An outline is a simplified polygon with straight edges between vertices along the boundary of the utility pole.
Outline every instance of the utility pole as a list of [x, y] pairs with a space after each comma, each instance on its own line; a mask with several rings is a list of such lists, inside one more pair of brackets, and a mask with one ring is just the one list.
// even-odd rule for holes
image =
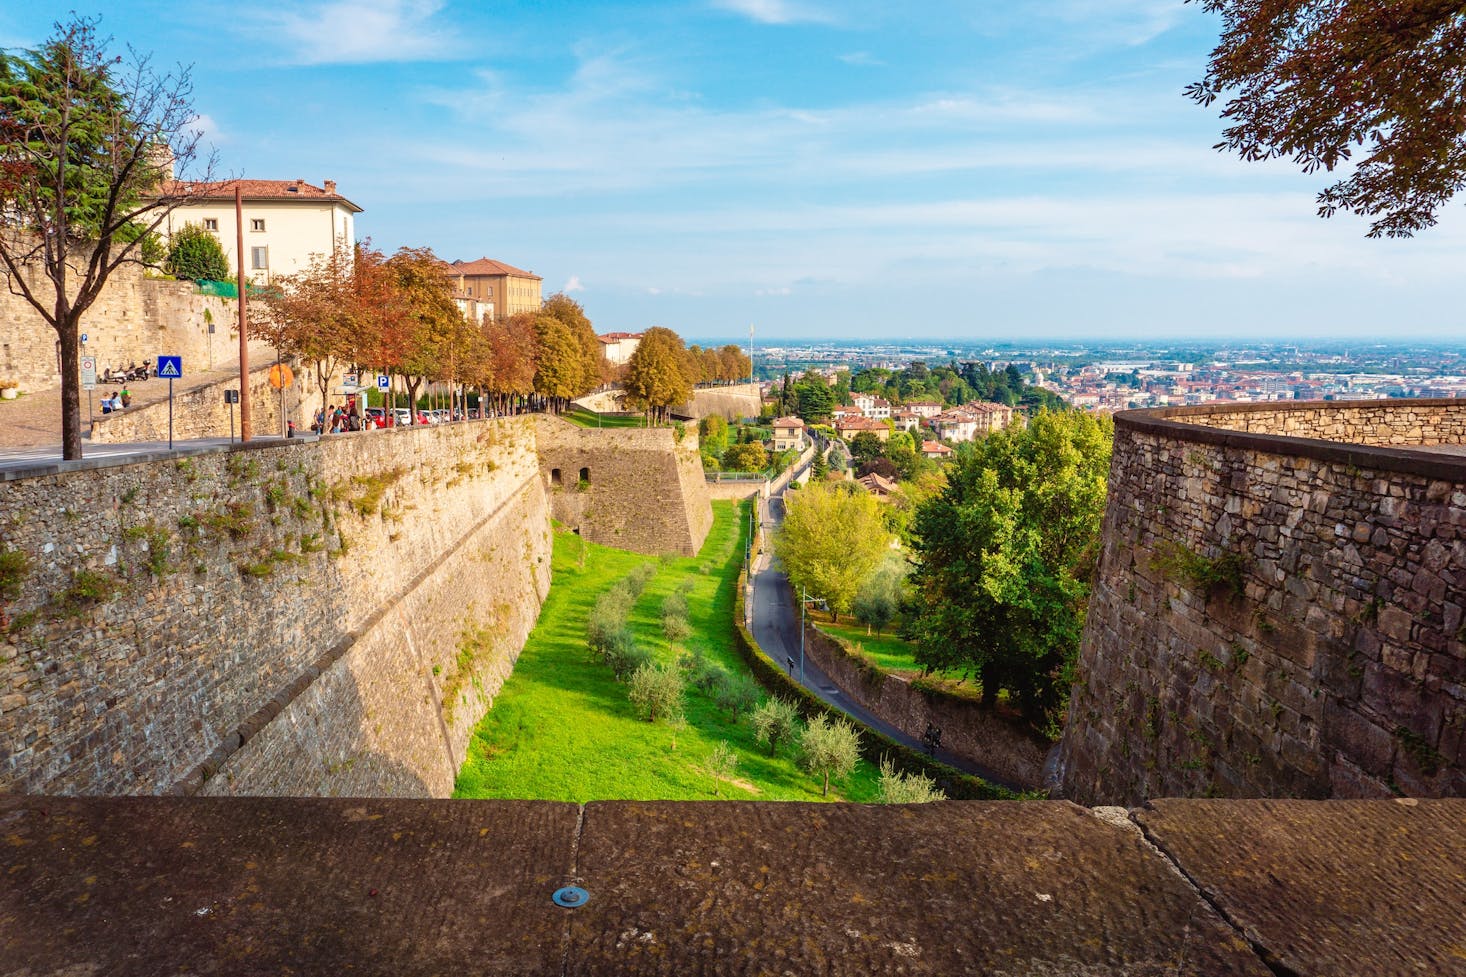
[[754, 324], [750, 323], [749, 330], [749, 349], [750, 371], [750, 382], [754, 382], [756, 376], [756, 372], [754, 368]]
[[244, 237], [242, 225], [242, 188], [236, 181], [235, 192], [238, 268], [238, 319], [240, 370], [240, 443], [249, 442], [252, 436], [250, 405], [246, 300], [246, 281], [244, 251]]

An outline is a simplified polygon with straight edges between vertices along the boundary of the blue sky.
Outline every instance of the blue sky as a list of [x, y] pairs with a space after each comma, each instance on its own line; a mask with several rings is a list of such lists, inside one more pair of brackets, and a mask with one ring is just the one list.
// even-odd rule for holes
[[[357, 228], [385, 249], [426, 244], [448, 259], [488, 255], [542, 274], [547, 290], [569, 289], [602, 331], [666, 325], [695, 340], [744, 336], [753, 322], [761, 339], [919, 337], [1004, 341], [1049, 338], [1243, 337], [1459, 338], [1466, 243], [1461, 201], [1449, 206], [1439, 227], [1409, 242], [1366, 241], [1361, 220], [1314, 216], [1314, 195], [1324, 182], [1283, 164], [1247, 165], [1213, 152], [1222, 123], [1181, 96], [1215, 42], [1216, 21], [1181, 0], [1077, 0], [897, 3], [856, 0], [689, 0], [661, 3], [366, 0], [260, 5], [142, 1], [76, 7], [102, 16], [104, 32], [165, 62], [193, 64], [196, 107], [227, 175], [336, 182], [364, 210]], [[51, 32], [47, 3], [0, 8], [0, 46], [33, 45]]]

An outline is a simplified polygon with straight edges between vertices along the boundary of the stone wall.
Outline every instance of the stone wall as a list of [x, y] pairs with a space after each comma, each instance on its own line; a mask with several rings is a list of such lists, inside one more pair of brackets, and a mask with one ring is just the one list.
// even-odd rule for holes
[[[239, 390], [239, 377], [235, 376], [175, 394], [173, 409], [173, 436], [175, 440], [199, 438], [223, 438], [239, 432], [239, 406], [224, 403], [224, 390]], [[92, 443], [167, 441], [169, 434], [169, 403], [164, 401], [129, 408], [121, 412], [93, 415], [90, 439]], [[280, 435], [282, 430], [280, 392], [270, 387], [267, 376], [273, 362], [251, 369], [251, 415], [255, 435]], [[307, 432], [309, 424], [301, 404], [301, 387], [297, 385], [286, 392], [286, 418], [294, 421], [298, 432]]]
[[1082, 644], [1079, 675], [1061, 745], [1059, 774], [1065, 794], [1084, 803], [1133, 803], [1148, 797], [1188, 795], [1341, 797], [1466, 794], [1466, 459], [1437, 453], [1256, 433], [1261, 427], [1380, 444], [1430, 443], [1455, 439], [1466, 403], [1409, 401], [1196, 408], [1118, 414], [1101, 557]]
[[536, 415], [540, 473], [549, 497], [552, 516], [593, 542], [650, 554], [696, 555], [712, 525], [712, 512], [695, 432], [688, 430], [679, 441], [671, 428], [633, 429], [586, 429], [549, 415]]
[[172, 461], [98, 468], [9, 481], [0, 486], [3, 549], [24, 551], [29, 570], [8, 574], [20, 595], [3, 605], [9, 629], [0, 650], [0, 793], [158, 793], [172, 790], [247, 793], [447, 794], [470, 731], [512, 665], [550, 583], [550, 537], [536, 459], [533, 421], [508, 419], [376, 432], [195, 454]]
[[922, 738], [930, 722], [942, 730], [942, 752], [955, 754], [989, 771], [1005, 785], [1018, 790], [1033, 790], [1042, 785], [1044, 760], [1049, 746], [1015, 724], [981, 707], [979, 703], [934, 691], [927, 692], [913, 688], [909, 681], [883, 672], [863, 661], [836, 639], [811, 624], [806, 629], [805, 649], [810, 658], [848, 696], [907, 735]]
[[[237, 319], [237, 306], [231, 301], [200, 295], [192, 283], [146, 278], [138, 266], [123, 266], [113, 273], [97, 301], [84, 316], [82, 330], [89, 337], [84, 352], [97, 357], [99, 372], [167, 354], [182, 355], [187, 369], [202, 370], [211, 358], [219, 364], [237, 357], [237, 340], [231, 332]], [[5, 275], [0, 272], [0, 378], [15, 378], [27, 391], [60, 386], [55, 333], [23, 298], [10, 292]], [[32, 288], [41, 293], [50, 284], [39, 277], [31, 280]], [[216, 334], [209, 336], [204, 312], [212, 315]]]
[[700, 418], [716, 414], [730, 420], [746, 417], [758, 418], [761, 408], [761, 396], [758, 384], [745, 383], [728, 385], [695, 388], [692, 402], [681, 411], [693, 417]]

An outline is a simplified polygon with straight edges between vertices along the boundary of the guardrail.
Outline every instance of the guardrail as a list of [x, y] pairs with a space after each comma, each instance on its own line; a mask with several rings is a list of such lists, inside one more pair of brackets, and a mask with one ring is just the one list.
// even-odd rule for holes
[[705, 473], [705, 479], [709, 484], [732, 483], [743, 483], [764, 482], [768, 481], [768, 475], [761, 473], [721, 472]]

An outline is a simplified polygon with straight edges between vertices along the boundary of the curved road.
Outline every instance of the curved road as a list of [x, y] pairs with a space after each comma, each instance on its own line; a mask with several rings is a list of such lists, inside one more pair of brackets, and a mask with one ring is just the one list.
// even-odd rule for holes
[[[799, 609], [785, 574], [776, 566], [770, 545], [757, 561], [754, 576], [751, 631], [762, 650], [777, 663], [783, 664], [793, 658], [792, 678], [800, 682], [800, 640]], [[807, 656], [803, 665], [803, 686], [826, 702], [836, 707], [861, 723], [917, 751], [925, 752], [925, 747], [919, 740], [898, 729], [850, 698]], [[994, 784], [1016, 790], [1021, 789], [977, 764], [939, 749], [935, 758], [946, 764]], [[767, 515], [762, 525], [766, 540], [783, 519], [783, 497], [771, 496], [767, 503]]]

